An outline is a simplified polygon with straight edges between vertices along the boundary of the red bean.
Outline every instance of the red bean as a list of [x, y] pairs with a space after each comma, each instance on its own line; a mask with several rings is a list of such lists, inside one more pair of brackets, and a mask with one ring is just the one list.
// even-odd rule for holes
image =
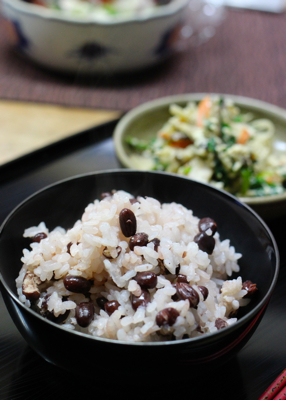
[[136, 246], [138, 246], [142, 247], [147, 245], [148, 243], [148, 235], [145, 233], [137, 233], [131, 237], [129, 242], [129, 246], [130, 250], [134, 250], [135, 245]]
[[103, 311], [105, 308], [105, 304], [109, 301], [104, 297], [102, 296], [96, 299], [97, 306], [98, 305]]
[[40, 243], [41, 241], [42, 240], [46, 238], [47, 238], [47, 234], [43, 232], [39, 232], [41, 233], [37, 233], [32, 239], [33, 243], [34, 242]]
[[198, 288], [200, 291], [204, 299], [204, 302], [207, 298], [209, 293], [208, 289], [204, 286], [198, 286]]
[[[171, 297], [173, 301], [179, 301], [180, 299], [178, 295], [176, 290], [176, 293], [173, 295]], [[172, 283], [172, 287], [173, 287], [177, 290], [177, 283]]]
[[46, 318], [51, 321], [59, 324], [63, 323], [68, 317], [70, 313], [70, 310], [65, 310], [67, 311], [63, 314], [59, 314], [57, 317], [55, 316], [53, 311], [50, 311], [46, 308], [48, 307], [47, 303], [49, 299], [51, 296], [51, 294], [46, 294], [43, 299], [41, 306], [40, 313], [44, 318]]
[[126, 208], [125, 208], [123, 209], [122, 209], [119, 215], [119, 221], [121, 229], [122, 232], [125, 237], [130, 237], [134, 235], [135, 235], [137, 227], [137, 223], [135, 215], [130, 209]]
[[70, 241], [67, 245], [67, 253], [71, 254], [70, 251], [70, 249], [73, 243], [71, 242]]
[[103, 194], [102, 192], [100, 196], [101, 200], [102, 200], [106, 198], [110, 197], [113, 195], [109, 192], [103, 192]]
[[244, 282], [243, 281], [242, 288], [243, 290], [247, 290], [248, 293], [243, 297], [247, 298], [250, 297], [258, 290], [256, 284], [249, 280], [248, 280]]
[[152, 289], [156, 287], [157, 283], [157, 276], [154, 272], [150, 271], [146, 271], [138, 273], [137, 274], [134, 278], [141, 288], [146, 289]]
[[182, 300], [189, 300], [190, 306], [191, 307], [196, 308], [199, 302], [199, 295], [195, 289], [187, 283], [181, 282], [177, 282], [176, 286], [178, 297]]
[[137, 310], [139, 306], [144, 306], [145, 308], [150, 301], [150, 293], [146, 290], [142, 290], [142, 292], [140, 296], [138, 297], [132, 294], [131, 297], [131, 302], [133, 310]]
[[71, 292], [76, 293], [81, 293], [85, 294], [88, 293], [92, 285], [92, 282], [83, 277], [70, 275], [67, 275], [63, 280], [63, 281], [65, 288]]
[[43, 314], [43, 316], [49, 320], [58, 324], [60, 324], [64, 322], [68, 317], [70, 313], [70, 312], [68, 309], [64, 314], [60, 314], [56, 317], [53, 312], [46, 310]]
[[177, 282], [181, 282], [188, 283], [187, 278], [187, 276], [183, 274], [179, 274], [177, 278]]
[[118, 301], [114, 300], [112, 301], [107, 301], [104, 306], [104, 308], [108, 315], [110, 315], [118, 309], [120, 305]]
[[131, 205], [132, 203], [132, 205], [136, 203], [140, 203], [138, 199], [136, 198], [131, 198], [129, 201]]
[[150, 243], [154, 243], [154, 250], [157, 251], [158, 251], [158, 247], [160, 246], [160, 240], [157, 238], [155, 238], [151, 240]]
[[227, 322], [220, 318], [217, 318], [215, 321], [215, 327], [219, 330], [224, 328], [228, 326]]
[[22, 291], [24, 295], [25, 295], [27, 299], [33, 302], [39, 299], [40, 295], [40, 291], [38, 287], [41, 283], [41, 282], [40, 278], [36, 276], [33, 272], [28, 271], [25, 275], [22, 286]]
[[156, 316], [156, 323], [159, 327], [168, 325], [169, 326], [173, 326], [177, 319], [179, 315], [179, 312], [175, 309], [171, 307], [161, 310]]
[[194, 242], [198, 244], [199, 249], [205, 252], [210, 255], [213, 251], [215, 246], [215, 238], [214, 240], [213, 236], [210, 236], [203, 232], [199, 232], [194, 238]]
[[116, 252], [113, 258], [110, 251], [111, 250], [109, 250], [106, 245], [104, 249], [103, 248], [103, 253], [102, 253], [106, 258], [111, 259], [116, 259], [120, 254], [122, 250], [121, 246], [117, 246], [115, 250], [116, 250]]
[[[67, 253], [69, 253], [71, 255], [70, 251], [71, 247], [73, 244], [74, 243], [70, 242], [67, 244]], [[77, 242], [77, 246], [79, 243], [80, 242]]]
[[212, 232], [212, 236], [213, 235], [216, 233], [217, 229], [217, 225], [215, 221], [211, 218], [208, 217], [200, 219], [198, 226], [201, 233], [202, 232], [206, 232], [209, 228]]
[[92, 302], [83, 302], [79, 304], [78, 304], [76, 308], [75, 313], [76, 320], [79, 326], [83, 327], [87, 327], [90, 324], [94, 317], [94, 306]]

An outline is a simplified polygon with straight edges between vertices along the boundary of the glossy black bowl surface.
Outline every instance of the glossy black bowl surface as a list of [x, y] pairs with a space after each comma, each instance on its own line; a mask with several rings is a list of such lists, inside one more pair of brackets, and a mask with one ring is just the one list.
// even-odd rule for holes
[[[66, 369], [76, 369], [75, 364], [83, 366], [84, 371], [91, 370], [107, 377], [111, 364], [120, 366], [125, 372], [135, 377], [139, 374], [154, 372], [164, 375], [164, 371], [158, 372], [158, 361], [163, 362], [172, 360], [178, 364], [185, 365], [201, 364], [226, 360], [240, 349], [249, 339], [255, 331], [264, 313], [276, 283], [279, 269], [279, 256], [277, 246], [271, 232], [263, 221], [247, 206], [239, 202], [235, 197], [206, 185], [175, 175], [157, 172], [144, 172], [128, 170], [114, 170], [77, 176], [54, 184], [34, 194], [19, 205], [6, 219], [2, 225], [0, 233], [0, 277], [2, 294], [9, 312], [18, 329], [31, 347], [48, 361]], [[21, 265], [22, 249], [28, 246], [27, 240], [22, 236], [25, 229], [44, 221], [50, 230], [59, 225], [65, 228], [72, 227], [75, 221], [81, 217], [85, 207], [102, 193], [113, 189], [128, 191], [134, 195], [151, 196], [163, 202], [177, 202], [193, 210], [194, 214], [200, 218], [209, 216], [216, 220], [221, 240], [228, 239], [243, 256], [239, 262], [241, 270], [239, 275], [256, 283], [259, 290], [248, 306], [241, 309], [238, 322], [220, 331], [197, 338], [159, 343], [128, 343], [92, 337], [80, 333], [69, 331], [45, 319], [23, 305], [18, 298], [15, 284]]]

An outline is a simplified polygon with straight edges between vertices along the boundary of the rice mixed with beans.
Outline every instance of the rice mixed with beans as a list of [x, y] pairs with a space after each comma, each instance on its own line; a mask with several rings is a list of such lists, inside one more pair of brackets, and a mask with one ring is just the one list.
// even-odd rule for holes
[[[86, 333], [93, 336], [132, 342], [172, 340], [196, 337], [222, 329], [236, 322], [237, 311], [242, 306], [246, 306], [257, 289], [255, 283], [240, 278], [238, 261], [242, 255], [236, 252], [228, 239], [221, 240], [216, 222], [210, 216], [200, 219], [181, 204], [173, 203], [163, 204], [151, 197], [135, 197], [124, 191], [120, 190], [102, 194], [100, 198], [87, 206], [81, 218], [68, 231], [59, 226], [49, 232], [44, 222], [25, 230], [24, 237], [31, 239], [30, 249], [23, 249], [22, 267], [16, 282], [20, 301], [46, 318], [66, 328]], [[238, 277], [230, 279], [234, 272]]]

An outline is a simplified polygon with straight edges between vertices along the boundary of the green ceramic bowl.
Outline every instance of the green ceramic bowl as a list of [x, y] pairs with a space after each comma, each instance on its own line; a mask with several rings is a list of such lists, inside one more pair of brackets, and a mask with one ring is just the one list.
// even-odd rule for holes
[[[117, 156], [123, 167], [147, 170], [149, 165], [139, 162], [130, 148], [126, 143], [127, 136], [134, 136], [140, 138], [147, 138], [155, 137], [157, 132], [167, 120], [170, 117], [168, 109], [170, 104], [175, 103], [183, 105], [190, 101], [199, 101], [208, 94], [206, 93], [197, 93], [193, 94], [186, 94], [164, 97], [143, 104], [133, 109], [124, 115], [117, 125], [113, 137]], [[277, 153], [286, 153], [286, 110], [265, 102], [245, 97], [223, 94], [222, 96], [226, 98], [231, 98], [234, 102], [240, 108], [242, 112], [252, 112], [256, 118], [268, 118], [276, 125], [276, 133], [274, 139], [274, 148]], [[266, 219], [271, 219], [286, 215], [286, 190], [283, 194], [261, 197], [244, 197], [239, 200], [248, 204], [261, 216]], [[219, 94], [213, 94], [214, 97]]]

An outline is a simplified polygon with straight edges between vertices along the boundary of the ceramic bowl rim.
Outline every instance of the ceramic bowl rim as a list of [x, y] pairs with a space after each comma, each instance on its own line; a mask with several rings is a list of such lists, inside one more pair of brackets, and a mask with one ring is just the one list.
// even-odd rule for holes
[[202, 336], [198, 337], [173, 341], [155, 342], [128, 342], [112, 339], [103, 338], [89, 335], [85, 333], [69, 330], [49, 320], [38, 314], [30, 308], [25, 306], [11, 290], [0, 272], [0, 280], [5, 290], [12, 300], [26, 312], [30, 313], [34, 317], [51, 325], [58, 329], [60, 329], [68, 334], [74, 334], [83, 338], [83, 339], [108, 343], [110, 344], [141, 347], [142, 346], [154, 347], [183, 345], [181, 344], [191, 342], [197, 343], [212, 342], [217, 337], [225, 337], [233, 331], [238, 329], [247, 321], [251, 321], [264, 306], [268, 303], [276, 284], [278, 277], [280, 265], [280, 259], [278, 247], [275, 238], [265, 222], [257, 213], [246, 204], [242, 203], [234, 196], [222, 190], [213, 187], [213, 186], [199, 182], [193, 181], [186, 177], [171, 173], [166, 173], [158, 171], [140, 171], [133, 169], [111, 169], [80, 174], [71, 176], [48, 185], [33, 193], [18, 204], [8, 215], [2, 223], [0, 227], [0, 241], [2, 233], [13, 214], [18, 211], [21, 207], [40, 194], [50, 189], [69, 181], [76, 180], [91, 176], [109, 174], [128, 174], [161, 175], [168, 175], [176, 179], [183, 180], [205, 187], [207, 191], [218, 193], [223, 197], [228, 198], [228, 200], [239, 204], [254, 216], [267, 232], [272, 242], [276, 258], [275, 269], [273, 279], [267, 292], [258, 304], [244, 316], [234, 323], [222, 330], [216, 332], [208, 333]]
[[[196, 101], [208, 95], [212, 97], [219, 96], [225, 97], [233, 100], [235, 104], [240, 104], [248, 106], [261, 112], [261, 109], [266, 109], [271, 114], [284, 118], [286, 124], [286, 110], [278, 106], [259, 100], [244, 96], [219, 93], [212, 92], [212, 93], [203, 93], [194, 93], [180, 94], [162, 97], [157, 99], [145, 102], [129, 111], [123, 115], [116, 126], [113, 134], [113, 138], [117, 155], [120, 162], [127, 168], [134, 168], [125, 152], [122, 141], [125, 130], [137, 117], [143, 114], [148, 114], [149, 110], [159, 109], [163, 106], [176, 102]], [[277, 203], [282, 201], [286, 201], [286, 191], [283, 193], [269, 196], [259, 197], [239, 197], [239, 200], [248, 204], [249, 205], [262, 205], [270, 203]]]
[[20, 13], [39, 18], [48, 21], [54, 21], [79, 25], [117, 26], [135, 23], [142, 23], [154, 20], [163, 19], [170, 16], [175, 15], [183, 9], [188, 6], [189, 0], [177, 0], [166, 5], [161, 6], [149, 15], [142, 15], [130, 17], [120, 17], [103, 20], [99, 19], [94, 16], [86, 16], [78, 17], [56, 10], [45, 8], [41, 6], [25, 2], [22, 0], [2, 0], [2, 7], [8, 7]]

